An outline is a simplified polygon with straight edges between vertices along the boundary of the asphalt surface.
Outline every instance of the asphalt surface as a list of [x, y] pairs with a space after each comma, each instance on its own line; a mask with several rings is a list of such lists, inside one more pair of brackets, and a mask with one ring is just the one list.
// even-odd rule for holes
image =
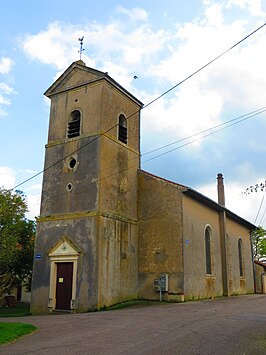
[[20, 318], [1, 318], [0, 322], [20, 322], [34, 324], [39, 330], [16, 341], [0, 347], [0, 354], [52, 354], [140, 354], [169, 354], [192, 355], [196, 354], [257, 355], [266, 355], [266, 295], [250, 295], [174, 304], [130, 307], [126, 309], [112, 311], [66, 315], [31, 316]]

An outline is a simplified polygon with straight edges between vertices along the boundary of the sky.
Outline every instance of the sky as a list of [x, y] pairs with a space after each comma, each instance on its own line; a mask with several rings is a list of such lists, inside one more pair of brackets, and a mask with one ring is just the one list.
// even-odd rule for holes
[[[26, 183], [22, 183], [43, 169], [49, 119], [49, 99], [42, 94], [73, 62], [79, 60], [79, 38], [84, 36], [84, 41], [82, 58], [87, 66], [106, 72], [147, 106], [141, 112], [141, 135], [142, 169], [159, 176], [190, 187], [217, 201], [216, 184], [217, 173], [224, 173], [226, 208], [255, 224], [266, 225], [266, 205], [265, 190], [244, 194], [248, 187], [260, 183], [265, 183], [266, 123], [266, 49], [266, 25], [232, 49], [192, 76], [199, 69], [230, 48], [265, 23], [266, 15], [266, 2], [262, 0], [168, 0], [164, 1], [152, 0], [115, 0], [81, 1], [64, 0], [52, 1], [12, 0], [12, 8], [7, 1], [1, 1], [0, 42], [0, 120], [1, 128], [0, 151], [0, 186], [10, 189], [16, 186], [26, 194], [29, 208], [28, 219], [39, 215], [42, 178], [41, 173]], [[150, 105], [148, 104], [172, 88], [174, 88]]]

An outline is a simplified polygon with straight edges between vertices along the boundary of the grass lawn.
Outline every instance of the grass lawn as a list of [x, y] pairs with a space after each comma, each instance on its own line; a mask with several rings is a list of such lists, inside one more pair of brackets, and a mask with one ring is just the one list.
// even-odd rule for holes
[[34, 326], [29, 324], [17, 323], [1, 323], [0, 321], [0, 345], [14, 340], [26, 334], [28, 334], [38, 329]]
[[16, 307], [1, 307], [0, 310], [0, 317], [16, 317], [30, 315], [30, 305], [26, 303], [17, 302], [16, 305]]

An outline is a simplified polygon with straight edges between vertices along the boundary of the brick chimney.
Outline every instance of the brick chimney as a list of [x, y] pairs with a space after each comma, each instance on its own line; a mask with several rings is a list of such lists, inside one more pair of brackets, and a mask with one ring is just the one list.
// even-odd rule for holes
[[217, 183], [218, 199], [218, 204], [225, 207], [225, 195], [224, 190], [223, 175], [220, 173], [218, 173], [217, 176]]

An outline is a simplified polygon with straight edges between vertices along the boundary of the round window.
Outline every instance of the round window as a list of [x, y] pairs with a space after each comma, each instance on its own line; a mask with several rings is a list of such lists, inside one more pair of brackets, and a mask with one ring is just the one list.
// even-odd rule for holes
[[75, 158], [72, 157], [69, 162], [69, 167], [72, 169], [75, 167], [77, 162]]
[[72, 183], [68, 183], [66, 187], [67, 192], [68, 191], [71, 191], [73, 188], [73, 184]]

